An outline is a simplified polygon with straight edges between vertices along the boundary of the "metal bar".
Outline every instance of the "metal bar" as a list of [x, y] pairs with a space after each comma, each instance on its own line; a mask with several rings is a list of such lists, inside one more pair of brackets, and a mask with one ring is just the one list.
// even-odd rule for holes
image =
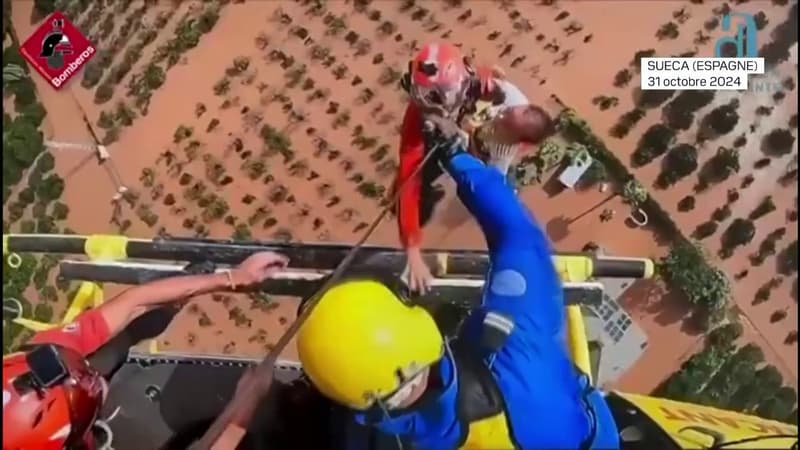
[[[284, 243], [264, 241], [240, 241], [190, 238], [146, 239], [127, 238], [126, 249], [126, 258], [197, 262], [207, 261], [219, 264], [237, 264], [256, 251], [275, 251], [290, 255], [292, 268], [302, 269], [333, 270], [352, 246], [345, 244], [315, 243]], [[577, 253], [556, 253], [553, 258], [557, 266], [574, 267], [569, 272], [574, 272], [575, 262], [581, 262], [582, 268], [576, 277], [583, 280], [594, 277], [649, 278], [653, 273], [653, 262], [646, 258], [611, 257]], [[29, 234], [4, 234], [4, 252], [26, 252], [84, 254], [86, 243], [93, 236]], [[488, 253], [484, 251], [429, 249], [424, 252], [425, 258], [438, 275], [484, 276], [488, 268]], [[360, 250], [353, 265], [355, 269], [368, 269], [395, 274], [401, 273], [405, 267], [406, 259], [403, 251], [392, 247], [364, 246]], [[575, 277], [566, 278], [562, 277], [566, 281], [575, 280]]]
[[[65, 260], [61, 262], [59, 276], [71, 280], [102, 282], [136, 285], [159, 279], [188, 274], [181, 265], [122, 262], [98, 262]], [[466, 278], [435, 278], [432, 283], [430, 291], [421, 297], [415, 297], [415, 301], [425, 304], [447, 303], [465, 307], [472, 307], [480, 303], [483, 285], [483, 280]], [[261, 291], [271, 295], [306, 297], [312, 294], [324, 281], [327, 273], [292, 270], [290, 269], [265, 282], [260, 288]], [[580, 304], [599, 305], [602, 299], [603, 287], [601, 283], [593, 282], [582, 282], [578, 283], [564, 283], [564, 295], [566, 304]]]

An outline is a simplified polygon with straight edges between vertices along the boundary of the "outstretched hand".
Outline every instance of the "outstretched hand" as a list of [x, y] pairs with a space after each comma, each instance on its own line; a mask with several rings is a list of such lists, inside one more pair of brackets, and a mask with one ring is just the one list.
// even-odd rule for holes
[[435, 141], [442, 140], [455, 144], [458, 143], [465, 144], [467, 137], [466, 133], [462, 131], [458, 124], [453, 120], [442, 116], [434, 115], [427, 115], [424, 120], [423, 125], [423, 132], [429, 136], [434, 138]]
[[407, 250], [407, 266], [405, 272], [408, 278], [407, 283], [410, 291], [414, 292], [420, 295], [424, 295], [428, 290], [433, 279], [430, 269], [423, 258], [419, 248], [412, 247]]
[[254, 287], [284, 269], [288, 264], [289, 260], [287, 256], [272, 252], [259, 252], [250, 256], [230, 272], [236, 287]]

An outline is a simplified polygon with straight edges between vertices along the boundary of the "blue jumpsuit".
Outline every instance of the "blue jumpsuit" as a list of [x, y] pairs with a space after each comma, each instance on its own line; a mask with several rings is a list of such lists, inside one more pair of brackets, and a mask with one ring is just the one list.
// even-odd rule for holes
[[[459, 198], [478, 221], [486, 238], [491, 262], [481, 305], [469, 317], [462, 328], [463, 338], [477, 340], [486, 315], [490, 313], [510, 319], [512, 329], [503, 346], [486, 359], [504, 398], [514, 441], [524, 449], [576, 449], [590, 435], [591, 421], [585, 401], [593, 408], [597, 423], [592, 449], [610, 449], [619, 447], [617, 428], [601, 392], [594, 391], [582, 402], [587, 378], [577, 373], [569, 357], [564, 338], [565, 319], [562, 286], [552, 261], [550, 244], [545, 234], [498, 170], [465, 153], [460, 153], [450, 159], [447, 170], [457, 183]], [[462, 431], [455, 415], [456, 386], [453, 362], [448, 355], [438, 367], [443, 385], [442, 393], [435, 402], [425, 402], [425, 407], [397, 416], [387, 417], [372, 425], [387, 433], [397, 435], [421, 449], [452, 449], [457, 447]], [[356, 414], [356, 420], [361, 423], [369, 422], [363, 414]]]

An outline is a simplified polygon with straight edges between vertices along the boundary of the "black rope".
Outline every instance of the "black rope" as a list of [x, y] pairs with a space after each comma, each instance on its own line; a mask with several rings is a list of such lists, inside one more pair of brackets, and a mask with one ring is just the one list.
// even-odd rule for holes
[[421, 162], [406, 180], [399, 184], [390, 202], [386, 204], [362, 236], [349, 251], [323, 284], [305, 301], [304, 307], [290, 327], [285, 332], [259, 365], [261, 367], [274, 364], [280, 354], [288, 344], [308, 317], [325, 292], [341, 278], [354, 259], [358, 251], [366, 242], [385, 217], [398, 201], [403, 190], [409, 182], [419, 174], [424, 167], [445, 143], [438, 143], [429, 150]]

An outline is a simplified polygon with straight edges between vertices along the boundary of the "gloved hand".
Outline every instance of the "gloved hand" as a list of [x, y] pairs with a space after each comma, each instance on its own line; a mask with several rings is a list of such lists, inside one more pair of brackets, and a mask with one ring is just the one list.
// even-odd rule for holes
[[427, 115], [423, 122], [423, 135], [425, 136], [431, 150], [440, 153], [436, 156], [441, 159], [447, 159], [458, 153], [465, 152], [467, 148], [469, 139], [469, 135], [461, 129], [456, 122], [448, 118], [436, 115]]

